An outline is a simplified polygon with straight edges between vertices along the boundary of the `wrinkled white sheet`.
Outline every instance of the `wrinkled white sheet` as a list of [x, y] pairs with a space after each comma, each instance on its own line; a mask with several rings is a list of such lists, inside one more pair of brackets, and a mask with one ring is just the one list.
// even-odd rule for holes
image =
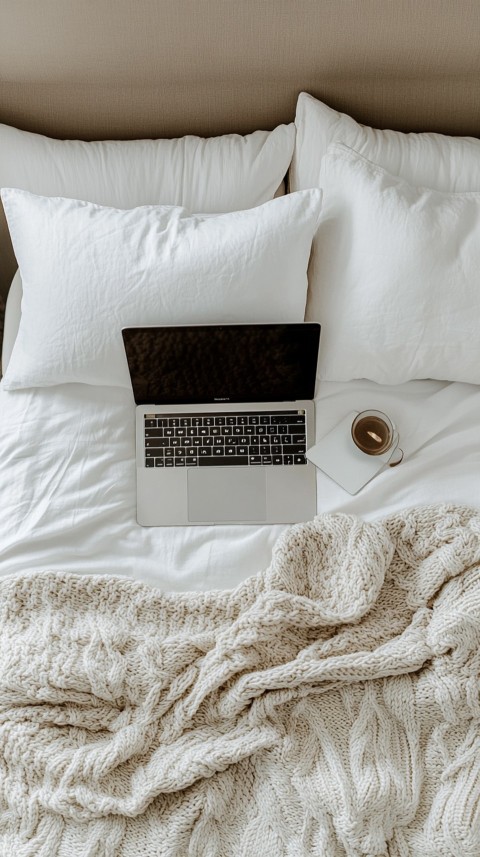
[[[84, 385], [67, 385], [50, 389], [7, 392], [0, 388], [0, 574], [44, 570], [127, 575], [166, 590], [199, 590], [229, 588], [269, 564], [272, 547], [284, 526], [244, 526], [141, 528], [135, 518], [134, 402], [129, 392], [118, 388], [96, 388]], [[317, 440], [350, 411], [375, 407], [388, 413], [399, 429], [406, 460], [395, 469], [386, 469], [353, 498], [318, 470], [317, 478], [318, 512], [340, 511], [357, 514], [369, 520], [411, 506], [445, 501], [480, 508], [480, 387], [463, 384], [416, 381], [395, 388], [379, 386], [371, 382], [322, 385], [317, 398]]]

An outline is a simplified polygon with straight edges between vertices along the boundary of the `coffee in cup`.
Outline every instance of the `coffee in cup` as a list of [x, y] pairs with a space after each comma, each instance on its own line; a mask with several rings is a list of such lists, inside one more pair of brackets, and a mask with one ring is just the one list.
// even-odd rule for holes
[[[392, 449], [392, 455], [398, 444], [398, 435], [389, 417], [380, 411], [371, 410], [359, 412], [352, 424], [351, 431], [352, 438], [356, 446], [365, 454], [374, 456], [381, 455]], [[403, 458], [403, 450], [398, 450], [400, 457], [394, 462], [389, 462], [391, 466], [398, 465]]]

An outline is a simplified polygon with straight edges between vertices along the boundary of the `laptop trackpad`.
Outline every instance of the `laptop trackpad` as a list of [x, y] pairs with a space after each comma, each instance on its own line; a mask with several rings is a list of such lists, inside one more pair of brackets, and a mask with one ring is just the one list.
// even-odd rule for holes
[[199, 467], [188, 471], [188, 520], [194, 522], [245, 522], [266, 520], [266, 475], [263, 468], [226, 467], [210, 468]]

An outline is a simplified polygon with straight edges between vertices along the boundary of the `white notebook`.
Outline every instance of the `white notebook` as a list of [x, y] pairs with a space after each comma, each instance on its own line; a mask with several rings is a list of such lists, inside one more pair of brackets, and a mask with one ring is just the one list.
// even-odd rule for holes
[[354, 411], [350, 413], [313, 447], [307, 450], [306, 455], [308, 459], [349, 493], [354, 495], [388, 464], [396, 449], [395, 445], [382, 455], [371, 456], [358, 449], [351, 436], [351, 426], [359, 412]]

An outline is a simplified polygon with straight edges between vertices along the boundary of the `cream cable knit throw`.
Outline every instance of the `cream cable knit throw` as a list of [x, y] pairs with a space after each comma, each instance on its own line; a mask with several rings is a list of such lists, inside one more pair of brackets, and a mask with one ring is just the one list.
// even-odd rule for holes
[[270, 567], [230, 592], [167, 594], [125, 578], [45, 573], [0, 580], [0, 853], [6, 857], [287, 857], [409, 857], [480, 856], [480, 647], [480, 515], [468, 509], [442, 506], [412, 510], [372, 524], [344, 515], [323, 516], [287, 531], [277, 543]]

